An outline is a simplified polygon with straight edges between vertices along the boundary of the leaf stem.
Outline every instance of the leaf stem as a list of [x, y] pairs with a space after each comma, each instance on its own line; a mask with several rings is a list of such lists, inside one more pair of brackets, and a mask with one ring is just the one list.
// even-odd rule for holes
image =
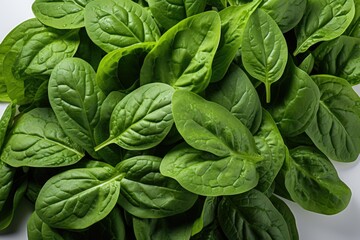
[[265, 82], [266, 94], [266, 103], [270, 103], [271, 97], [271, 84], [267, 82], [266, 84]]
[[109, 139], [105, 141], [98, 145], [94, 148], [95, 152], [99, 151], [100, 150], [110, 144], [114, 143], [113, 140], [115, 139], [110, 138]]

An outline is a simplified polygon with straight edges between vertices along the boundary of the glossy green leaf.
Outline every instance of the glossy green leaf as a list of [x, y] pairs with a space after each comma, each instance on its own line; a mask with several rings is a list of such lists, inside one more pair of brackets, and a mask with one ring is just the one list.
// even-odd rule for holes
[[10, 165], [16, 167], [22, 166], [43, 167], [56, 167], [70, 165], [75, 163], [81, 159], [84, 155], [82, 149], [66, 136], [59, 124], [52, 110], [45, 108], [37, 108], [24, 114], [16, 121], [4, 146], [1, 156], [1, 160]]
[[223, 10], [219, 12], [219, 14], [221, 21], [221, 36], [219, 46], [214, 57], [214, 61], [212, 66], [213, 72], [212, 71], [211, 81], [217, 81], [222, 79], [226, 73], [237, 52], [241, 47], [244, 30], [247, 22], [250, 16], [255, 10], [257, 8], [261, 1], [257, 0], [240, 6], [234, 6], [228, 7]]
[[354, 0], [355, 6], [355, 15], [350, 25], [347, 29], [345, 33], [343, 34], [346, 35], [355, 37], [360, 38], [360, 0]]
[[235, 196], [230, 196], [223, 198], [219, 205], [218, 214], [218, 219], [221, 227], [228, 239], [265, 239], [288, 240], [290, 237], [287, 225], [283, 217], [264, 194], [256, 190], [251, 190], [251, 191]]
[[118, 48], [124, 47], [143, 42], [153, 42], [159, 40], [160, 32], [155, 22], [152, 18], [148, 11], [137, 4], [129, 0], [123, 0], [119, 1], [113, 0], [94, 0], [85, 6], [85, 27], [92, 41], [108, 53]]
[[313, 54], [311, 53], [309, 53], [307, 57], [300, 63], [298, 67], [302, 70], [308, 74], [311, 74], [312, 71], [315, 63], [315, 58]]
[[263, 110], [262, 117], [262, 121], [259, 129], [254, 135], [254, 139], [257, 147], [260, 153], [264, 157], [263, 161], [259, 162], [257, 170], [259, 174], [259, 182], [257, 186], [257, 189], [263, 192], [269, 189], [273, 183], [284, 162], [286, 153], [286, 147], [284, 143], [281, 135], [274, 121], [269, 113], [265, 110]]
[[0, 161], [0, 212], [1, 212], [9, 196], [14, 180], [15, 170], [16, 172], [15, 168], [11, 167], [2, 161]]
[[266, 92], [266, 101], [270, 102], [270, 85], [280, 79], [285, 69], [288, 56], [287, 44], [281, 31], [274, 20], [266, 13], [262, 9], [257, 9], [250, 17], [246, 25], [244, 32], [242, 44], [242, 58], [243, 64], [247, 72], [253, 77], [259, 80], [265, 84]]
[[49, 89], [48, 91], [50, 103], [61, 126], [65, 132], [71, 139], [82, 147], [95, 158], [97, 156], [93, 148], [96, 146], [93, 132], [99, 120], [100, 108], [105, 96], [96, 85], [95, 78], [95, 72], [91, 66], [83, 60], [76, 58], [68, 58], [58, 64], [51, 75], [49, 82]]
[[333, 160], [345, 162], [355, 161], [360, 153], [360, 98], [347, 81], [343, 79], [328, 75], [317, 75], [312, 77], [319, 88], [321, 94], [319, 107], [317, 112], [306, 131], [307, 134], [318, 148], [328, 157]]
[[149, 7], [151, 12], [155, 19], [160, 25], [166, 29], [168, 29], [175, 25], [182, 20], [188, 17], [195, 15], [204, 11], [206, 5], [206, 1], [190, 0], [148, 0]]
[[173, 119], [171, 111], [171, 98], [174, 91], [171, 86], [161, 83], [151, 83], [136, 89], [121, 100], [116, 106], [111, 116], [110, 123], [110, 135], [109, 139], [97, 146], [96, 151], [112, 143], [115, 143], [121, 147], [130, 150], [144, 150], [155, 146], [162, 141], [170, 130], [173, 124]]
[[297, 46], [294, 55], [305, 52], [307, 50], [313, 45], [319, 42], [332, 40], [344, 33], [354, 17], [355, 11], [354, 0], [308, 0], [305, 13], [299, 24], [295, 27], [295, 31], [297, 40]]
[[240, 68], [235, 65], [231, 65], [227, 73], [224, 78], [220, 82], [212, 84], [207, 88], [206, 93], [206, 97], [210, 100], [219, 104], [223, 106], [228, 110], [244, 124], [253, 134], [257, 131], [261, 123], [262, 115], [262, 109], [260, 100], [255, 88], [254, 87], [245, 72]]
[[315, 148], [302, 146], [294, 149], [290, 150], [290, 157], [287, 162], [287, 168], [285, 178], [285, 186], [292, 199], [305, 209], [315, 212], [325, 214], [336, 214], [346, 208], [350, 200], [351, 194], [351, 190], [347, 187], [345, 183], [340, 180], [334, 167], [324, 154], [323, 154]]
[[[172, 101], [174, 120], [177, 128], [184, 139], [191, 147], [185, 145], [181, 145], [169, 152], [164, 158], [160, 167], [160, 170], [163, 175], [171, 177], [175, 179], [186, 189], [199, 195], [212, 196], [236, 194], [247, 191], [255, 186], [258, 180], [258, 176], [255, 168], [256, 162], [263, 160], [257, 153], [255, 142], [249, 130], [234, 116], [230, 112], [220, 105], [205, 100], [194, 93], [183, 90], [179, 90], [174, 93]], [[239, 169], [235, 175], [233, 168]]]
[[139, 84], [140, 74], [140, 70], [143, 63], [145, 57], [150, 50], [154, 47], [155, 43], [151, 42], [147, 42], [145, 43], [141, 43], [122, 48], [120, 48], [109, 53], [102, 59], [99, 65], [99, 69], [96, 75], [96, 81], [101, 90], [106, 94], [108, 94], [112, 91], [130, 92], [136, 88]]
[[[267, 108], [271, 114], [282, 134], [289, 137], [298, 135], [305, 131], [314, 117], [319, 107], [320, 93], [317, 86], [309, 75], [299, 68], [295, 66], [293, 62], [289, 59], [286, 70], [282, 78], [274, 87], [277, 93], [273, 93], [273, 100]], [[303, 109], [300, 112], [299, 109]]]
[[79, 28], [84, 26], [84, 10], [86, 5], [93, 0], [83, 0], [79, 1], [75, 0], [35, 0], [32, 6], [32, 10], [34, 14], [43, 24], [59, 29], [74, 29]]
[[107, 166], [95, 167], [72, 169], [61, 173], [49, 179], [42, 188], [35, 204], [35, 210], [39, 217], [47, 224], [52, 227], [58, 228], [75, 229], [82, 229], [88, 227], [106, 217], [114, 207], [118, 198], [120, 191], [120, 181], [122, 177], [114, 168], [109, 165]]
[[204, 90], [209, 83], [211, 76], [211, 67], [214, 56], [220, 40], [220, 19], [218, 14], [214, 11], [208, 11], [185, 19], [170, 29], [162, 35], [157, 44], [146, 57], [140, 73], [140, 81], [142, 85], [152, 82], [161, 82], [166, 83], [176, 88], [185, 89], [196, 92], [200, 92]]
[[275, 21], [278, 25], [282, 32], [287, 32], [296, 26], [300, 21], [306, 10], [307, 0], [263, 0], [261, 6], [260, 4], [261, 9], [268, 13]]
[[325, 42], [320, 45], [313, 53], [316, 59], [315, 66], [318, 73], [328, 74], [340, 77], [346, 79], [350, 84], [355, 85], [360, 84], [360, 38], [345, 36], [340, 36], [340, 37], [331, 41]]
[[15, 116], [16, 112], [16, 105], [12, 103], [10, 103], [2, 114], [0, 121], [0, 149], [1, 149], [6, 138], [6, 136], [9, 130], [13, 123], [13, 120]]
[[121, 189], [118, 203], [128, 212], [137, 217], [144, 218], [160, 218], [178, 214], [186, 211], [192, 207], [197, 199], [196, 195], [189, 192], [184, 189], [174, 180], [160, 174], [159, 169], [162, 158], [144, 155], [124, 160], [115, 167], [119, 172], [124, 174], [124, 177], [121, 181]]

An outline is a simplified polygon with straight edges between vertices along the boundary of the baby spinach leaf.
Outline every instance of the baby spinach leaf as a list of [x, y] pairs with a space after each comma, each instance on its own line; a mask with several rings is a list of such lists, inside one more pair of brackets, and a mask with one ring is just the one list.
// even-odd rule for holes
[[43, 240], [42, 233], [42, 227], [44, 223], [38, 216], [36, 213], [37, 212], [33, 212], [30, 217], [27, 223], [27, 234], [28, 240]]
[[265, 12], [258, 8], [250, 17], [246, 25], [244, 32], [242, 44], [242, 62], [247, 72], [253, 77], [259, 80], [265, 84], [266, 92], [266, 101], [270, 102], [270, 85], [280, 79], [285, 69], [288, 56], [287, 43], [281, 31], [274, 20]]
[[212, 71], [211, 82], [217, 81], [223, 78], [226, 72], [238, 51], [241, 46], [244, 29], [247, 22], [250, 16], [255, 10], [257, 8], [261, 1], [257, 0], [244, 5], [238, 6], [234, 6], [228, 7], [219, 12], [219, 14], [221, 21], [221, 36], [219, 46], [217, 50], [215, 55], [214, 60], [212, 67], [213, 73]]
[[[184, 188], [199, 195], [212, 196], [236, 194], [247, 191], [255, 186], [258, 181], [255, 163], [263, 159], [257, 153], [255, 142], [249, 130], [234, 116], [227, 110], [218, 104], [204, 100], [199, 96], [194, 93], [184, 90], [177, 90], [174, 94], [172, 99], [174, 120], [178, 130], [184, 139], [192, 148], [186, 145], [180, 145], [165, 155], [160, 168], [162, 174], [176, 179]], [[235, 168], [239, 170], [236, 172], [232, 171]], [[213, 176], [218, 176], [215, 180]]]
[[340, 180], [334, 167], [324, 154], [317, 150], [317, 148], [300, 146], [294, 149], [290, 150], [290, 157], [287, 162], [287, 168], [285, 178], [285, 186], [292, 199], [305, 209], [315, 212], [325, 214], [335, 214], [343, 210], [348, 205], [351, 195], [350, 189]]
[[0, 231], [5, 229], [9, 227], [13, 220], [15, 212], [24, 196], [27, 186], [27, 177], [24, 173], [20, 173], [14, 177], [14, 181], [12, 185], [11, 190], [6, 201], [5, 202], [2, 209], [0, 211]]
[[319, 42], [332, 40], [344, 33], [354, 17], [355, 11], [354, 0], [308, 0], [305, 13], [299, 24], [295, 27], [295, 31], [297, 40], [297, 46], [294, 55], [305, 52], [307, 50], [313, 45]]
[[285, 239], [290, 239], [290, 237], [287, 225], [283, 217], [264, 194], [254, 189], [250, 191], [239, 195], [224, 197], [219, 204], [218, 213], [218, 219], [221, 227], [228, 239], [278, 239], [276, 240]]
[[52, 110], [45, 108], [36, 108], [22, 115], [15, 123], [11, 131], [8, 139], [3, 148], [1, 156], [1, 160], [10, 165], [16, 167], [22, 166], [43, 167], [56, 167], [74, 164], [84, 156], [82, 149], [66, 136], [59, 124]]
[[343, 79], [328, 75], [316, 75], [312, 77], [319, 88], [321, 94], [319, 107], [306, 132], [316, 146], [328, 157], [333, 160], [345, 162], [355, 161], [360, 153], [360, 98], [347, 81]]
[[219, 104], [223, 106], [228, 110], [244, 124], [253, 134], [257, 131], [261, 123], [262, 115], [262, 109], [260, 100], [258, 95], [254, 87], [244, 71], [233, 63], [230, 67], [227, 73], [224, 78], [220, 82], [212, 84], [206, 89], [206, 95], [208, 99]]
[[140, 73], [140, 83], [143, 85], [152, 82], [161, 82], [166, 83], [176, 88], [185, 89], [197, 92], [203, 91], [209, 83], [211, 76], [211, 67], [214, 56], [220, 40], [220, 19], [218, 14], [214, 11], [208, 11], [185, 19], [173, 27], [163, 34], [154, 48], [149, 53], [146, 57]]
[[137, 217], [144, 218], [157, 218], [170, 216], [186, 211], [192, 207], [197, 199], [197, 195], [189, 192], [184, 189], [174, 180], [160, 174], [159, 169], [161, 161], [161, 158], [153, 156], [143, 155], [124, 160], [117, 165], [117, 170], [125, 175], [124, 176], [121, 181], [121, 189], [118, 204], [122, 206], [126, 211]]
[[59, 29], [74, 29], [79, 28], [84, 26], [84, 9], [87, 3], [91, 2], [93, 0], [80, 0], [82, 1], [74, 0], [35, 0], [32, 6], [32, 10], [34, 14], [40, 21], [46, 25]]
[[8, 165], [2, 161], [0, 161], [0, 212], [1, 212], [9, 195], [11, 191], [12, 186], [14, 181], [14, 177], [16, 169]]
[[200, 232], [206, 227], [214, 222], [216, 218], [217, 208], [219, 200], [217, 197], [206, 197], [203, 202], [201, 214], [199, 218], [195, 220], [195, 221], [192, 228], [192, 236], [199, 233]]
[[299, 240], [299, 236], [296, 224], [296, 220], [291, 210], [286, 203], [279, 198], [274, 195], [273, 194], [270, 198], [270, 200], [274, 206], [280, 213], [284, 218], [287, 224], [291, 240]]
[[281, 135], [274, 121], [269, 113], [265, 110], [263, 110], [262, 117], [262, 121], [259, 129], [254, 135], [254, 139], [257, 147], [260, 153], [264, 158], [264, 160], [258, 163], [257, 170], [259, 174], [259, 182], [257, 186], [257, 189], [263, 192], [270, 188], [282, 166], [285, 159], [286, 151], [286, 147], [284, 143]]
[[344, 34], [345, 35], [360, 38], [360, 0], [354, 0], [355, 6], [355, 15], [350, 25]]
[[93, 132], [99, 120], [100, 108], [105, 96], [96, 85], [95, 78], [95, 72], [92, 67], [88, 63], [81, 59], [75, 58], [68, 58], [59, 63], [55, 68], [49, 80], [49, 87], [48, 91], [50, 103], [61, 126], [69, 137], [75, 142], [85, 149], [92, 156], [96, 158], [97, 156], [93, 148], [96, 146]]
[[166, 29], [168, 29], [175, 25], [182, 20], [186, 18], [202, 12], [204, 11], [206, 5], [206, 1], [190, 0], [148, 0], [149, 7], [153, 16], [160, 25]]
[[325, 42], [320, 45], [313, 53], [316, 59], [315, 63], [315, 67], [318, 73], [321, 73], [333, 75], [346, 79], [350, 84], [355, 85], [360, 83], [360, 38], [351, 37], [347, 36], [340, 36], [340, 37], [331, 41]]
[[13, 123], [13, 120], [15, 116], [16, 112], [16, 105], [12, 103], [10, 103], [6, 108], [1, 117], [0, 122], [0, 149], [2, 149], [3, 144], [5, 140], [7, 134], [9, 130]]
[[109, 165], [105, 166], [72, 169], [61, 173], [49, 179], [45, 184], [41, 190], [35, 204], [35, 210], [39, 217], [47, 224], [52, 227], [58, 228], [75, 229], [82, 229], [88, 227], [106, 217], [114, 207], [118, 198], [120, 191], [120, 181], [122, 177], [112, 166]]
[[143, 42], [153, 42], [158, 40], [160, 36], [160, 32], [155, 22], [147, 10], [136, 3], [129, 0], [123, 0], [119, 1], [113, 0], [93, 0], [85, 6], [85, 27], [89, 36], [93, 42], [107, 52], [110, 52], [120, 47], [124, 47]]
[[141, 43], [122, 48], [120, 48], [109, 53], [102, 59], [99, 65], [99, 69], [96, 75], [96, 81], [101, 90], [106, 94], [108, 94], [112, 91], [130, 92], [138, 87], [139, 83], [140, 75], [140, 70], [143, 63], [145, 57], [150, 50], [154, 47], [155, 43], [151, 42], [147, 42], [145, 43]]
[[[320, 93], [317, 86], [312, 79], [306, 72], [295, 66], [291, 59], [289, 59], [285, 73], [281, 79], [274, 88], [277, 92], [268, 108], [278, 127], [282, 134], [289, 137], [298, 135], [305, 131], [314, 117], [319, 107]], [[299, 109], [303, 109], [300, 112]]]
[[136, 89], [121, 100], [116, 106], [111, 116], [110, 123], [110, 137], [104, 142], [99, 145], [95, 148], [96, 151], [112, 143], [116, 143], [119, 146], [129, 150], [144, 150], [154, 147], [162, 141], [170, 130], [173, 124], [173, 119], [171, 111], [171, 98], [174, 91], [171, 86], [161, 83], [151, 83]]
[[269, 14], [271, 18], [273, 18], [278, 25], [282, 32], [287, 32], [296, 26], [300, 21], [304, 13], [305, 13], [307, 1], [305, 0], [264, 0], [260, 6], [262, 10], [263, 10]]
[[228, 2], [227, 0], [207, 0], [207, 4], [212, 6], [218, 9], [219, 10], [221, 10], [225, 8], [226, 6], [227, 8]]
[[190, 191], [199, 195], [210, 196], [231, 195], [241, 193], [253, 188], [258, 184], [258, 175], [256, 171], [255, 161], [251, 158], [247, 159], [246, 156], [237, 156], [236, 154], [227, 156], [217, 156], [208, 152], [195, 149], [185, 144], [180, 144], [165, 155], [160, 166], [160, 172], [164, 175], [173, 178], [179, 182], [181, 186]]

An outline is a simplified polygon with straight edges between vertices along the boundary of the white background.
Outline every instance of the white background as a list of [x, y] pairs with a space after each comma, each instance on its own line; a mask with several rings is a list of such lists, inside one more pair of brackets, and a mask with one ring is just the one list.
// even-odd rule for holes
[[[334, 216], [326, 216], [309, 212], [300, 208], [296, 204], [290, 203], [289, 204], [295, 215], [301, 240], [360, 240], [360, 168], [359, 159], [355, 163], [346, 164], [334, 163], [337, 169], [340, 177], [352, 190], [353, 195], [349, 206], [342, 212]], [[21, 22], [33, 17], [31, 10], [31, 5], [34, 0], [0, 0], [0, 42], [5, 37], [8, 32]], [[15, 217], [15, 221], [12, 227], [7, 232], [0, 232], [0, 240], [26, 240], [26, 222], [32, 209], [26, 201], [21, 205]], [[0, 114], [2, 114], [5, 105], [0, 103]], [[355, 89], [360, 94], [360, 85]]]

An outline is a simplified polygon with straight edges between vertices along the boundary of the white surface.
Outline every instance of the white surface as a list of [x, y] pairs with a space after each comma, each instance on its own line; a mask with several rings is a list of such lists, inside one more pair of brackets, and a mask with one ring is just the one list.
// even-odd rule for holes
[[[360, 240], [360, 164], [358, 159], [355, 163], [345, 164], [334, 163], [338, 171], [340, 177], [352, 190], [353, 194], [352, 199], [348, 207], [344, 211], [337, 215], [333, 216], [326, 216], [313, 213], [303, 210], [295, 204], [289, 203], [295, 215], [301, 240]], [[25, 20], [33, 17], [31, 10], [31, 5], [34, 0], [0, 0], [0, 42], [4, 38], [6, 34], [18, 24]], [[20, 208], [16, 216], [16, 224], [6, 233], [0, 232], [0, 240], [26, 240], [26, 221], [31, 210], [25, 201]], [[0, 103], [0, 113], [3, 112], [4, 105]], [[355, 89], [360, 94], [360, 85]]]

